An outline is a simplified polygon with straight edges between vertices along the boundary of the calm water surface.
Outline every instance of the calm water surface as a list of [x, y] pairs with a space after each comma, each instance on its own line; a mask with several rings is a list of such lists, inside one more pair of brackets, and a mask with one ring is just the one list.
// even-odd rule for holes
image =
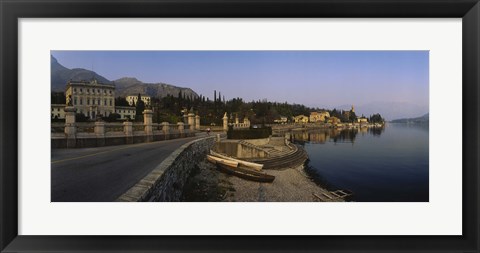
[[308, 153], [310, 161], [307, 165], [307, 170], [317, 182], [331, 190], [347, 189], [353, 192], [352, 201], [373, 202], [408, 202], [429, 201], [429, 138], [428, 125], [389, 124], [382, 129], [342, 130], [318, 130], [306, 132], [292, 132], [292, 137], [295, 142], [302, 144]]

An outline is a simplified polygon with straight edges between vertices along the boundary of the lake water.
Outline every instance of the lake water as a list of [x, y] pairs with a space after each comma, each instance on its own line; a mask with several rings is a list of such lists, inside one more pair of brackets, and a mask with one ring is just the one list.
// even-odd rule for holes
[[354, 193], [350, 200], [361, 202], [410, 202], [429, 201], [429, 136], [428, 125], [387, 124], [384, 128], [380, 129], [342, 130], [344, 131], [329, 129], [304, 132], [292, 132], [292, 139], [297, 143], [302, 144], [309, 155], [309, 161], [306, 168], [307, 172], [321, 185], [331, 190], [346, 189]]

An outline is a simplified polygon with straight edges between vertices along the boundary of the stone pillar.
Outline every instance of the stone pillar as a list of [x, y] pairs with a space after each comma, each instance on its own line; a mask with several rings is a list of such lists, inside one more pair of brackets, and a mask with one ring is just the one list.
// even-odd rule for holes
[[236, 113], [235, 120], [235, 124], [238, 125], [239, 123], [238, 113], [237, 115]]
[[95, 132], [97, 142], [97, 146], [105, 146], [105, 122], [100, 121], [96, 121], [98, 122], [95, 122], [94, 132]]
[[196, 130], [200, 130], [200, 117], [201, 116], [197, 115], [195, 117], [195, 128]]
[[144, 122], [144, 130], [147, 138], [146, 139], [147, 142], [149, 142], [153, 141], [153, 129], [152, 124], [153, 111], [149, 109], [145, 109], [143, 112]]
[[285, 136], [285, 144], [288, 145], [289, 145], [291, 137], [291, 134], [290, 133], [286, 133]]
[[228, 130], [228, 117], [226, 111], [223, 118], [223, 130], [226, 131]]
[[184, 124], [188, 124], [188, 116], [186, 112], [183, 116], [183, 120]]
[[66, 137], [66, 144], [67, 148], [74, 148], [76, 145], [76, 125], [75, 116], [77, 109], [72, 106], [66, 106], [64, 110], [65, 112], [65, 129], [64, 129]]
[[182, 137], [186, 136], [184, 135], [185, 133], [184, 128], [184, 124], [183, 122], [179, 122], [177, 123], [178, 129], [179, 133], [180, 131], [180, 136]]
[[133, 144], [133, 123], [128, 121], [127, 121], [123, 123], [125, 138], [126, 136], [126, 144]]
[[99, 121], [95, 122], [95, 124], [94, 131], [96, 136], [99, 137], [104, 137], [105, 135], [105, 122], [101, 121]]
[[190, 131], [194, 131], [195, 125], [195, 117], [194, 119], [195, 115], [193, 113], [189, 113], [188, 116], [188, 122]]
[[216, 137], [216, 142], [220, 142], [221, 141], [221, 137], [220, 134], [217, 134]]
[[169, 137], [170, 133], [169, 126], [170, 124], [167, 122], [162, 122], [161, 125], [162, 125], [162, 129], [163, 133], [165, 136], [165, 140], [169, 139], [170, 135]]

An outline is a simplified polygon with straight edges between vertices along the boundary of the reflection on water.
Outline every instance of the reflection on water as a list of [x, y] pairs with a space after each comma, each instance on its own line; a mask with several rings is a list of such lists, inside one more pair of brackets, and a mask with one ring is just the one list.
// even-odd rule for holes
[[298, 143], [304, 144], [305, 142], [318, 144], [322, 144], [330, 141], [335, 143], [339, 142], [348, 143], [354, 143], [358, 133], [359, 134], [364, 135], [369, 133], [375, 136], [380, 136], [385, 129], [384, 127], [372, 128], [348, 129], [321, 129], [306, 131], [295, 131], [291, 133], [291, 141]]
[[330, 189], [347, 189], [354, 192], [353, 201], [383, 202], [398, 201], [429, 201], [429, 164], [428, 155], [429, 149], [428, 126], [421, 125], [390, 124], [383, 128], [346, 129], [342, 130], [332, 129], [325, 129], [309, 131], [291, 131], [291, 140], [303, 145], [309, 155], [309, 162], [306, 170], [316, 181]]

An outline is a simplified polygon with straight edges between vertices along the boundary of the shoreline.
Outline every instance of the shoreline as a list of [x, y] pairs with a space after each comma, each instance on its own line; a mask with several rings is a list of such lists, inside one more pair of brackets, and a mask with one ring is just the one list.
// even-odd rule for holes
[[272, 183], [264, 183], [251, 181], [225, 174], [217, 170], [215, 166], [204, 159], [205, 160], [199, 162], [187, 181], [182, 196], [182, 201], [191, 202], [295, 202], [344, 202], [345, 200], [340, 198], [336, 198], [326, 189], [318, 185], [307, 173], [304, 168], [304, 164], [295, 167], [278, 169], [268, 169], [262, 170], [265, 172], [276, 177]]

